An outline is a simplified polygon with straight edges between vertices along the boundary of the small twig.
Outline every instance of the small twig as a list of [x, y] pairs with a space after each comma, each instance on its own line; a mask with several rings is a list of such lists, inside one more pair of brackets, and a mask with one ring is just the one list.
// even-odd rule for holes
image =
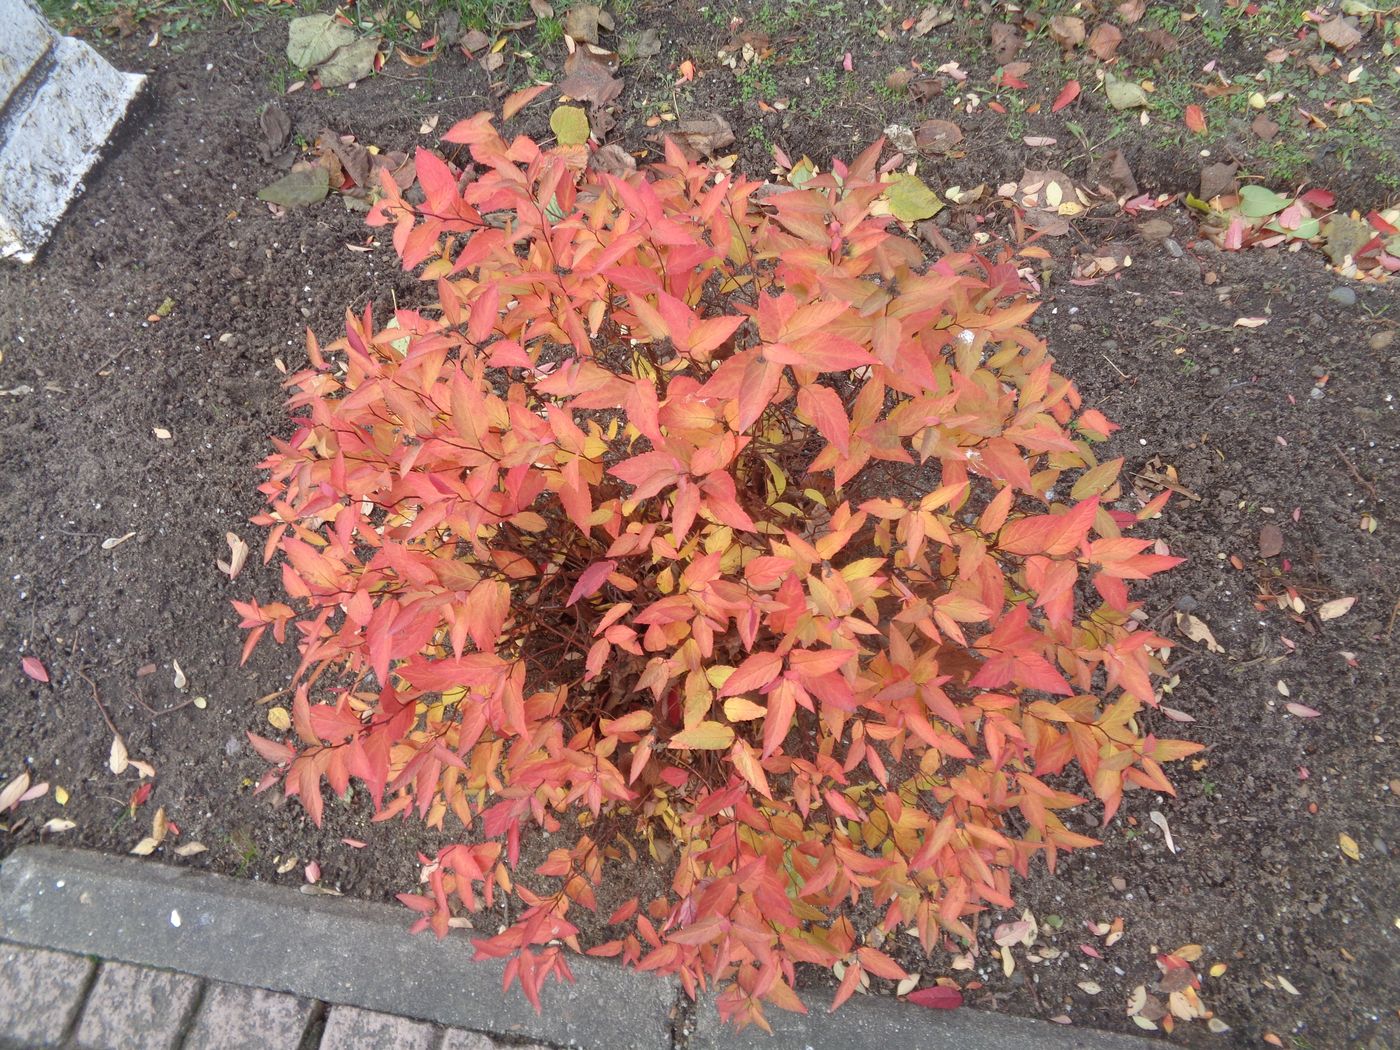
[[1339, 444], [1336, 448], [1339, 455], [1353, 477], [1368, 493], [1372, 499], [1378, 499], [1378, 493], [1375, 487], [1362, 476]]
[[1400, 598], [1397, 598], [1390, 615], [1384, 635], [1387, 641], [1389, 641], [1398, 616], [1400, 616]]
[[1101, 352], [1101, 355], [1120, 376], [1126, 380], [1130, 377], [1125, 373], [1109, 358], [1107, 354]]
[[192, 704], [194, 698], [190, 698], [176, 705], [165, 709], [157, 710], [146, 703], [138, 691], [133, 691], [131, 695], [141, 707], [145, 709], [154, 719], [177, 711]]
[[93, 699], [99, 710], [106, 724], [114, 736], [120, 737], [122, 735], [115, 725], [107, 710], [101, 700], [95, 683], [82, 670], [74, 668], [74, 673], [84, 680], [90, 687]]

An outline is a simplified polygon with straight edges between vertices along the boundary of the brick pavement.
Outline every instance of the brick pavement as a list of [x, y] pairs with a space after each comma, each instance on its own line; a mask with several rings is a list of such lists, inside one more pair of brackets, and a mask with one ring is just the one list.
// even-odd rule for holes
[[485, 1035], [349, 1006], [333, 1005], [276, 992], [213, 981], [151, 967], [91, 959], [69, 953], [0, 942], [0, 1050], [544, 1050], [500, 1043]]

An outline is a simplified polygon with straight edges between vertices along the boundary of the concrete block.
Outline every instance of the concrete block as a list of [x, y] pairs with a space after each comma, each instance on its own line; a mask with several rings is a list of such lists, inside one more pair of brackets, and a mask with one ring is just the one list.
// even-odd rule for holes
[[94, 964], [88, 959], [64, 953], [0, 943], [0, 1038], [8, 1038], [23, 1046], [37, 1048], [58, 1047], [81, 1008]]
[[84, 42], [54, 35], [28, 0], [0, 0], [0, 40], [0, 92], [5, 96], [0, 114], [0, 243], [0, 256], [31, 262], [75, 196], [107, 140], [146, 78], [118, 71]]
[[177, 1050], [200, 990], [200, 980], [186, 975], [120, 963], [104, 963], [86, 1003], [76, 1037], [76, 1046], [82, 1050]]
[[207, 989], [194, 1024], [181, 1050], [298, 1050], [317, 1004], [291, 995], [254, 988], [215, 983]]
[[20, 86], [53, 46], [57, 36], [38, 12], [23, 2], [16, 3], [0, 2], [0, 18], [4, 19], [5, 32], [0, 33], [0, 110], [14, 96]]
[[437, 1033], [432, 1025], [392, 1015], [345, 1006], [331, 1008], [320, 1044], [321, 1050], [433, 1050]]
[[[476, 961], [469, 937], [407, 933], [413, 915], [401, 907], [323, 896], [131, 858], [49, 847], [21, 847], [0, 864], [0, 939], [180, 970], [222, 982], [262, 987], [332, 1004], [346, 1004], [493, 1035], [505, 1042], [638, 1050], [670, 1046], [676, 983], [586, 956], [569, 958], [576, 984], [547, 983], [542, 993], [543, 1011], [538, 1015], [517, 990], [502, 996], [503, 961]], [[174, 910], [180, 912], [180, 926], [171, 923]]]

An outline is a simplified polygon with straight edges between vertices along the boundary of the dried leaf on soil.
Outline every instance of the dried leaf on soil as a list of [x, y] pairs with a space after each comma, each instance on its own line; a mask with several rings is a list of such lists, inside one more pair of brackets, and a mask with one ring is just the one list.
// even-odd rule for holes
[[944, 5], [930, 4], [922, 10], [914, 27], [911, 31], [911, 35], [916, 38], [923, 37], [933, 30], [951, 22], [955, 16], [953, 8]]
[[513, 92], [503, 101], [502, 120], [508, 120], [519, 112], [552, 85], [549, 84], [539, 84]]
[[326, 167], [317, 164], [292, 172], [258, 192], [257, 199], [286, 208], [310, 205], [325, 199], [329, 191], [329, 173]]
[[637, 170], [637, 161], [618, 144], [608, 144], [600, 147], [591, 155], [588, 162], [590, 170], [600, 171], [622, 177]]
[[1352, 837], [1342, 832], [1338, 838], [1340, 848], [1343, 854], [1348, 858], [1354, 861], [1360, 861], [1361, 857], [1358, 844]]
[[1329, 601], [1319, 606], [1316, 611], [1319, 620], [1326, 621], [1338, 618], [1346, 614], [1352, 607], [1357, 599], [1353, 596], [1348, 596]]
[[1271, 558], [1277, 556], [1283, 549], [1283, 535], [1280, 527], [1272, 523], [1268, 523], [1260, 528], [1258, 544], [1260, 557]]
[[17, 806], [24, 795], [28, 790], [30, 785], [30, 774], [26, 771], [21, 773], [0, 789], [0, 813], [7, 812]]
[[732, 129], [726, 120], [717, 113], [712, 113], [707, 116], [699, 118], [685, 119], [678, 122], [674, 134], [678, 141], [704, 156], [713, 156], [721, 149], [733, 144], [735, 140]]
[[355, 36], [353, 30], [330, 15], [315, 14], [295, 18], [288, 25], [287, 59], [298, 69], [309, 70], [326, 61], [339, 49], [354, 42]]
[[1051, 107], [1051, 113], [1057, 113], [1070, 104], [1080, 95], [1082, 89], [1078, 80], [1068, 81], [1055, 99]]
[[1142, 86], [1135, 82], [1120, 78], [1111, 73], [1106, 73], [1104, 81], [1106, 95], [1111, 106], [1119, 111], [1148, 105], [1148, 97]]
[[183, 690], [188, 684], [188, 680], [186, 674], [180, 666], [177, 660], [172, 661], [173, 671], [173, 683], [176, 689]]
[[295, 150], [291, 145], [291, 122], [285, 112], [276, 105], [270, 105], [259, 115], [259, 126], [262, 136], [257, 145], [257, 152], [264, 162], [283, 168], [290, 167], [295, 155]]
[[42, 828], [43, 832], [54, 833], [59, 833], [71, 830], [77, 827], [75, 822], [69, 819], [59, 818], [51, 818], [45, 822]]
[[24, 656], [21, 661], [21, 667], [25, 675], [34, 680], [46, 685], [50, 680], [48, 672], [43, 663], [37, 658], [33, 656]]
[[1191, 104], [1185, 108], [1184, 121], [1188, 129], [1195, 134], [1205, 134], [1207, 130], [1207, 125], [1203, 110], [1199, 105]]
[[1338, 15], [1318, 26], [1317, 31], [1321, 40], [1336, 49], [1344, 52], [1349, 50], [1361, 42], [1363, 35], [1357, 28], [1353, 20]]
[[104, 539], [100, 545], [102, 550], [111, 550], [119, 546], [135, 536], [136, 536], [136, 531], [130, 531], [120, 536]]
[[1012, 61], [1024, 43], [1023, 35], [1013, 26], [1005, 23], [996, 23], [991, 26], [990, 31], [991, 45], [995, 61], [1000, 65], [1004, 65]]
[[182, 858], [193, 856], [206, 851], [207, 847], [202, 843], [195, 841], [181, 845], [174, 850], [174, 854]]
[[955, 146], [963, 140], [964, 135], [960, 127], [951, 121], [939, 119], [931, 119], [922, 123], [914, 132], [914, 138], [917, 148], [926, 152], [942, 154], [950, 152]]
[[594, 44], [598, 44], [600, 28], [611, 32], [615, 27], [612, 16], [594, 4], [583, 4], [571, 8], [565, 15], [563, 20], [565, 33], [574, 40]]
[[372, 35], [357, 40], [340, 49], [319, 67], [317, 76], [322, 87], [328, 89], [341, 87], [368, 77], [374, 72], [376, 59], [382, 38]]
[[1223, 647], [1219, 645], [1209, 627], [1197, 617], [1191, 614], [1178, 612], [1175, 619], [1178, 630], [1190, 640], [1204, 643], [1208, 651], [1215, 653], [1224, 653]]
[[124, 741], [120, 735], [115, 735], [109, 753], [108, 766], [113, 774], [119, 775], [125, 771], [129, 764], [128, 752]]
[[618, 97], [624, 85], [622, 80], [613, 76], [609, 63], [585, 48], [578, 48], [565, 62], [566, 77], [559, 85], [560, 93], [576, 100], [589, 102], [597, 106], [605, 105]]
[[1049, 35], [1066, 50], [1072, 49], [1084, 42], [1086, 34], [1086, 26], [1084, 20], [1080, 17], [1064, 15], [1056, 15], [1051, 20], [1049, 26]]
[[1106, 62], [1114, 57], [1123, 39], [1123, 34], [1117, 27], [1107, 23], [1100, 23], [1089, 36], [1087, 44], [1088, 49], [1099, 59]]
[[660, 34], [656, 28], [647, 28], [638, 33], [631, 34], [625, 39], [621, 48], [621, 53], [630, 61], [652, 57], [660, 53], [662, 46]]
[[267, 715], [268, 722], [276, 729], [283, 731], [288, 731], [291, 727], [291, 718], [289, 713], [284, 707], [273, 707], [268, 710]]
[[1311, 707], [1295, 702], [1289, 702], [1285, 706], [1290, 713], [1298, 717], [1305, 718], [1315, 718], [1321, 716], [1321, 712]]

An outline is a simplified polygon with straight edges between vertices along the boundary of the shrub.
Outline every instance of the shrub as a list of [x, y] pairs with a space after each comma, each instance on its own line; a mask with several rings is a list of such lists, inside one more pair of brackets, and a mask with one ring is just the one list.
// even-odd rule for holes
[[[401, 897], [437, 935], [507, 891], [523, 904], [504, 932], [475, 941], [480, 956], [502, 958], [535, 1006], [545, 979], [570, 976], [564, 949], [583, 950], [571, 916], [612, 897], [642, 854], [670, 873], [669, 892], [612, 911], [617, 937], [586, 951], [678, 977], [689, 993], [717, 983], [725, 1017], [764, 1024], [763, 1003], [798, 1010], [794, 966], [809, 962], [842, 974], [836, 1005], [874, 977], [906, 976], [880, 945], [888, 933], [911, 926], [927, 951], [947, 937], [973, 939], [969, 919], [989, 906], [1012, 906], [1011, 873], [1096, 841], [1065, 826], [1064, 814], [1087, 801], [1054, 783], [1074, 763], [1111, 818], [1128, 783], [1170, 793], [1160, 765], [1199, 746], [1155, 737], [1142, 722], [1168, 642], [1150, 630], [1127, 588], [1179, 561], [1123, 533], [1160, 510], [1162, 498], [1131, 513], [1117, 479], [1122, 459], [1100, 462], [1092, 447], [1115, 428], [1076, 391], [1026, 324], [1033, 311], [1011, 262], [952, 254], [928, 266], [911, 240], [890, 229], [875, 145], [855, 161], [779, 194], [690, 161], [672, 144], [663, 165], [635, 173], [607, 153], [503, 141], [484, 114], [456, 125], [444, 139], [471, 148], [465, 173], [420, 149], [416, 205], [387, 177], [369, 223], [389, 227], [404, 266], [436, 282], [437, 303], [376, 326], [369, 307], [325, 350], [308, 334], [309, 368], [290, 378], [296, 432], [265, 461], [269, 558], [280, 553], [288, 604], [238, 603], [250, 648], [268, 627], [299, 640], [292, 743], [252, 738], [285, 790], [321, 822], [323, 781], [338, 795], [362, 780], [381, 820], [410, 813], [462, 840], [422, 859], [425, 892]], [[513, 873], [530, 828], [567, 833], [525, 884]]]

